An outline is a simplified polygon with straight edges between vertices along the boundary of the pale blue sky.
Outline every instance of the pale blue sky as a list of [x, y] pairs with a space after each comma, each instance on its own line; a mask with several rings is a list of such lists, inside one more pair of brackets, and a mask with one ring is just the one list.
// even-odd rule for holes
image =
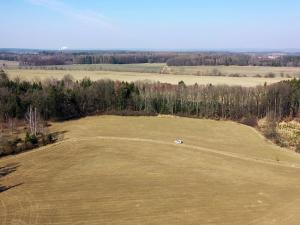
[[101, 0], [6, 0], [0, 2], [0, 17], [1, 23], [0, 48], [37, 48], [58, 49], [64, 45], [72, 49], [201, 49], [275, 49], [300, 48], [300, 0], [251, 0], [246, 1], [228, 0]]

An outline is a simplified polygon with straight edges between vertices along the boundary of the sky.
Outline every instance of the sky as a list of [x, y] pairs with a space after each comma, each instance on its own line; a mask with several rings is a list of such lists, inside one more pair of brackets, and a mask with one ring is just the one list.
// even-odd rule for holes
[[113, 49], [188, 50], [241, 49], [300, 49], [300, 0], [178, 0], [35, 0], [2, 0], [0, 4], [0, 48], [17, 48], [58, 49], [62, 48], [75, 49]]

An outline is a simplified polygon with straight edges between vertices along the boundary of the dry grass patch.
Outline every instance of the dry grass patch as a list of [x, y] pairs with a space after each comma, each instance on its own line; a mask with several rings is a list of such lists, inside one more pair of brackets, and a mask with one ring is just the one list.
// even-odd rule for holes
[[300, 77], [300, 67], [285, 67], [251, 66], [168, 66], [164, 63], [145, 63], [143, 64], [82, 64], [66, 65], [44, 66], [38, 66], [28, 67], [33, 69], [48, 70], [65, 70], [94, 71], [105, 71], [126, 72], [149, 73], [156, 73], [179, 75], [193, 75], [202, 76], [217, 75], [219, 74], [223, 76], [236, 76], [238, 75], [242, 77], [245, 76], [254, 77], [259, 75], [262, 77], [267, 76], [273, 74], [278, 77], [282, 76], [286, 77], [288, 76], [292, 77], [296, 76]]
[[295, 121], [290, 121], [286, 122], [284, 121], [280, 123], [279, 124], [277, 130], [283, 141], [287, 146], [291, 146], [295, 148], [300, 142], [300, 124], [299, 122], [294, 120]]
[[262, 85], [265, 83], [270, 84], [278, 82], [287, 79], [279, 77], [273, 78], [245, 77], [229, 77], [207, 76], [185, 75], [164, 74], [156, 73], [130, 72], [108, 71], [98, 71], [76, 70], [40, 70], [36, 69], [32, 70], [26, 69], [10, 69], [6, 71], [10, 78], [14, 78], [18, 77], [24, 80], [43, 80], [51, 78], [62, 79], [66, 75], [70, 75], [74, 77], [74, 79], [79, 80], [83, 79], [84, 77], [88, 77], [94, 80], [107, 79], [125, 81], [129, 82], [142, 81], [158, 82], [157, 81], [164, 83], [178, 84], [178, 82], [183, 81], [188, 85], [193, 85], [196, 83], [200, 84], [227, 85], [237, 85], [249, 87], [253, 86]]
[[283, 76], [285, 77], [289, 76], [292, 77], [300, 77], [300, 67], [275, 67], [253, 66], [183, 66], [181, 67], [169, 67], [169, 72], [173, 74], [188, 74], [202, 76], [218, 74], [219, 73], [224, 76], [233, 76], [235, 75], [251, 77], [260, 76], [262, 77], [267, 76], [270, 74], [274, 74], [274, 76], [279, 77]]
[[[235, 225], [298, 225], [300, 205], [299, 175], [300, 156], [277, 147], [266, 141], [250, 128], [237, 123], [183, 118], [133, 117], [101, 116], [53, 124], [52, 131], [67, 131], [62, 142], [13, 157], [8, 157], [0, 160], [1, 167], [13, 163], [20, 163], [16, 171], [0, 180], [1, 184], [7, 186], [20, 185], [0, 193], [0, 224], [87, 224], [92, 225], [101, 224], [118, 225], [149, 224], [180, 225], [184, 224]], [[184, 145], [176, 145], [172, 142], [178, 137], [184, 140]], [[279, 163], [276, 158], [280, 158]]]

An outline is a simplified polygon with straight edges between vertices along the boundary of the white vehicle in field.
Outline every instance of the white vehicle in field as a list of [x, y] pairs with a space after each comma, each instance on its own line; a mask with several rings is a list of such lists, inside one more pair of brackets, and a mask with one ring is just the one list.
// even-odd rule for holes
[[183, 144], [183, 140], [179, 139], [176, 139], [175, 142], [175, 144]]

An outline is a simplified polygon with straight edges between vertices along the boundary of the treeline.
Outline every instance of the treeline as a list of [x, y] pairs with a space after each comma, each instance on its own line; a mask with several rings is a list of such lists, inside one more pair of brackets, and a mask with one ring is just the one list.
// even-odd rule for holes
[[58, 55], [44, 56], [37, 55], [29, 56], [24, 56], [20, 57], [19, 61], [21, 66], [35, 66], [58, 65], [82, 64], [128, 64], [151, 63], [162, 63], [167, 62], [168, 56], [161, 55], [143, 54], [115, 54], [93, 55], [84, 55], [62, 54], [56, 54]]
[[151, 63], [164, 63], [171, 57], [177, 55], [176, 53], [144, 52], [105, 52], [101, 53], [90, 51], [92, 52], [41, 52], [33, 54], [25, 53], [20, 54], [14, 53], [0, 53], [0, 60], [18, 61], [21, 66], [36, 66], [59, 65], [82, 64], [128, 64]]
[[98, 51], [82, 52], [76, 52], [68, 51], [64, 52], [54, 51], [41, 51], [43, 52], [27, 53], [0, 52], [0, 60], [18, 61], [21, 66], [36, 66], [59, 65], [82, 64], [127, 64], [150, 63], [166, 63], [170, 66], [189, 66], [212, 65], [214, 66], [221, 65], [231, 66], [230, 65], [246, 66], [250, 65], [255, 66], [267, 66], [300, 67], [300, 56], [296, 55], [271, 54], [265, 53], [266, 54], [252, 53], [230, 53], [224, 52], [220, 53], [200, 52], [191, 52], [187, 53], [181, 52], [131, 52], [127, 51], [105, 52]]
[[124, 54], [114, 54], [92, 55], [80, 55], [73, 58], [73, 60], [74, 64], [129, 64], [150, 63], [164, 63], [175, 54], [167, 53], [128, 53]]
[[167, 66], [194, 66], [209, 65], [213, 66], [222, 65], [229, 66], [233, 65], [242, 66], [261, 66], [284, 67], [300, 67], [300, 56], [283, 56], [261, 55], [237, 54], [199, 54], [197, 55], [181, 55], [174, 57], [167, 60]]
[[266, 85], [253, 88], [234, 86], [224, 86], [202, 85], [187, 86], [182, 82], [176, 85], [157, 83], [149, 83], [143, 82], [131, 83], [106, 80], [92, 81], [88, 78], [78, 81], [74, 81], [70, 76], [66, 76], [63, 80], [50, 80], [43, 82], [30, 82], [18, 80], [9, 80], [3, 70], [0, 74], [0, 117], [1, 121], [6, 121], [10, 118], [24, 118], [30, 106], [36, 108], [43, 119], [65, 120], [95, 114], [107, 113], [124, 114], [134, 112], [140, 114], [169, 114], [203, 118], [240, 120], [244, 118], [262, 118], [272, 112], [276, 118], [293, 117], [299, 117], [300, 107], [300, 80], [285, 81], [270, 86]]

